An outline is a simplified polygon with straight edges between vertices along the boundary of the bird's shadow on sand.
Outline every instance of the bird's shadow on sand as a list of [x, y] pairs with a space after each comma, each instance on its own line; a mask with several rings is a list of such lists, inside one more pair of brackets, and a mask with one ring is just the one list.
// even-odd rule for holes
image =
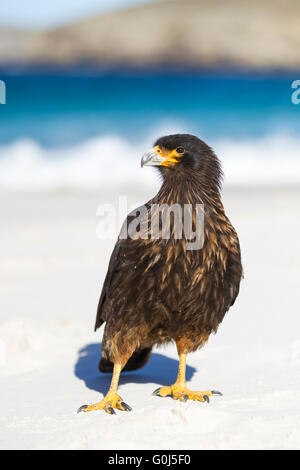
[[[178, 361], [158, 353], [153, 352], [149, 361], [142, 369], [131, 372], [123, 372], [120, 377], [120, 385], [128, 383], [154, 383], [160, 385], [169, 385], [175, 382], [178, 370]], [[78, 357], [75, 367], [75, 376], [84, 381], [86, 386], [90, 389], [105, 394], [109, 387], [111, 379], [111, 374], [101, 373], [98, 369], [98, 364], [100, 357], [100, 347], [99, 343], [91, 343], [79, 350]], [[188, 382], [192, 378], [196, 370], [194, 367], [186, 366], [186, 377]]]

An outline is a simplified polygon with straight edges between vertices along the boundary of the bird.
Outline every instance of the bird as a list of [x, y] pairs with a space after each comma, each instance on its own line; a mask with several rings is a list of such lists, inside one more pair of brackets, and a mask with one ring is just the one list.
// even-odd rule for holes
[[[99, 301], [95, 325], [95, 331], [105, 322], [99, 370], [103, 372], [112, 372], [112, 380], [107, 394], [101, 401], [95, 404], [81, 406], [78, 411], [103, 410], [109, 414], [116, 414], [115, 410], [132, 411], [131, 407], [117, 394], [121, 370], [136, 370], [144, 366], [150, 358], [153, 346], [172, 342], [176, 344], [178, 356], [178, 375], [173, 385], [163, 385], [153, 392], [154, 396], [169, 397], [181, 401], [209, 402], [211, 396], [223, 394], [217, 390], [191, 391], [186, 384], [186, 358], [188, 354], [202, 348], [212, 333], [216, 333], [226, 313], [234, 303], [238, 295], [243, 272], [239, 239], [236, 231], [226, 215], [221, 199], [221, 189], [223, 174], [220, 161], [213, 149], [197, 136], [186, 134], [175, 134], [160, 137], [142, 157], [141, 167], [153, 167], [159, 172], [162, 183], [159, 191], [151, 200], [127, 216], [111, 256]], [[189, 224], [190, 230], [184, 230]]]

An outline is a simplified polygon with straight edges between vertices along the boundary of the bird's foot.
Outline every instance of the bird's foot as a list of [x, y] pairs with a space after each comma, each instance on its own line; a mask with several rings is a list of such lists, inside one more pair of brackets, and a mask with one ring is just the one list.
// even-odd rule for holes
[[130, 411], [133, 409], [124, 402], [122, 398], [115, 392], [108, 392], [106, 396], [98, 403], [90, 405], [83, 405], [78, 409], [77, 413], [83, 412], [87, 412], [95, 410], [103, 410], [107, 413], [112, 415], [116, 414], [114, 409], [125, 411]]
[[210, 402], [209, 397], [216, 395], [222, 395], [222, 393], [214, 390], [208, 391], [193, 391], [189, 390], [186, 386], [179, 385], [175, 383], [174, 385], [168, 386], [164, 386], [157, 389], [153, 392], [153, 395], [163, 397], [171, 396], [174, 400], [184, 401], [191, 400], [203, 402]]

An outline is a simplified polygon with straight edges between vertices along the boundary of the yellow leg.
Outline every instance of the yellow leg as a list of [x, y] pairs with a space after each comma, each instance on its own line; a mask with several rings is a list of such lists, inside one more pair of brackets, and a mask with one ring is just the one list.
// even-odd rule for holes
[[209, 402], [209, 397], [213, 395], [222, 395], [220, 392], [212, 390], [213, 391], [202, 391], [204, 392], [197, 391], [193, 391], [189, 390], [186, 386], [186, 354], [180, 353], [179, 356], [179, 364], [177, 380], [173, 385], [169, 386], [164, 386], [157, 389], [153, 392], [153, 395], [162, 397], [171, 396], [174, 400], [186, 401], [189, 399], [197, 401], [205, 402]]
[[117, 393], [120, 374], [123, 366], [119, 363], [115, 363], [114, 365], [112, 381], [108, 392], [106, 396], [98, 403], [90, 405], [83, 405], [78, 409], [78, 413], [82, 411], [86, 412], [94, 410], [103, 410], [110, 414], [115, 414], [114, 409], [118, 409], [124, 411], [130, 411], [133, 409], [124, 402], [122, 398]]

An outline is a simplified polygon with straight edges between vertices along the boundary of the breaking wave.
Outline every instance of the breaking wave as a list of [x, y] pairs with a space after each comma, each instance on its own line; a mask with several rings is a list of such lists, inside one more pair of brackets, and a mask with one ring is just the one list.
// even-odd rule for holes
[[[42, 147], [35, 141], [26, 139], [16, 141], [9, 145], [0, 147], [0, 190], [23, 190], [84, 189], [111, 188], [121, 186], [137, 186], [150, 187], [157, 184], [157, 175], [152, 169], [140, 169], [140, 157], [150, 144], [150, 140], [145, 146], [145, 141], [136, 144], [118, 136], [108, 135], [87, 140], [69, 148], [48, 148]], [[228, 186], [287, 185], [300, 183], [300, 138], [286, 135], [270, 135], [257, 139], [229, 139], [215, 140], [209, 143], [215, 150], [222, 162], [225, 175], [224, 184]]]

